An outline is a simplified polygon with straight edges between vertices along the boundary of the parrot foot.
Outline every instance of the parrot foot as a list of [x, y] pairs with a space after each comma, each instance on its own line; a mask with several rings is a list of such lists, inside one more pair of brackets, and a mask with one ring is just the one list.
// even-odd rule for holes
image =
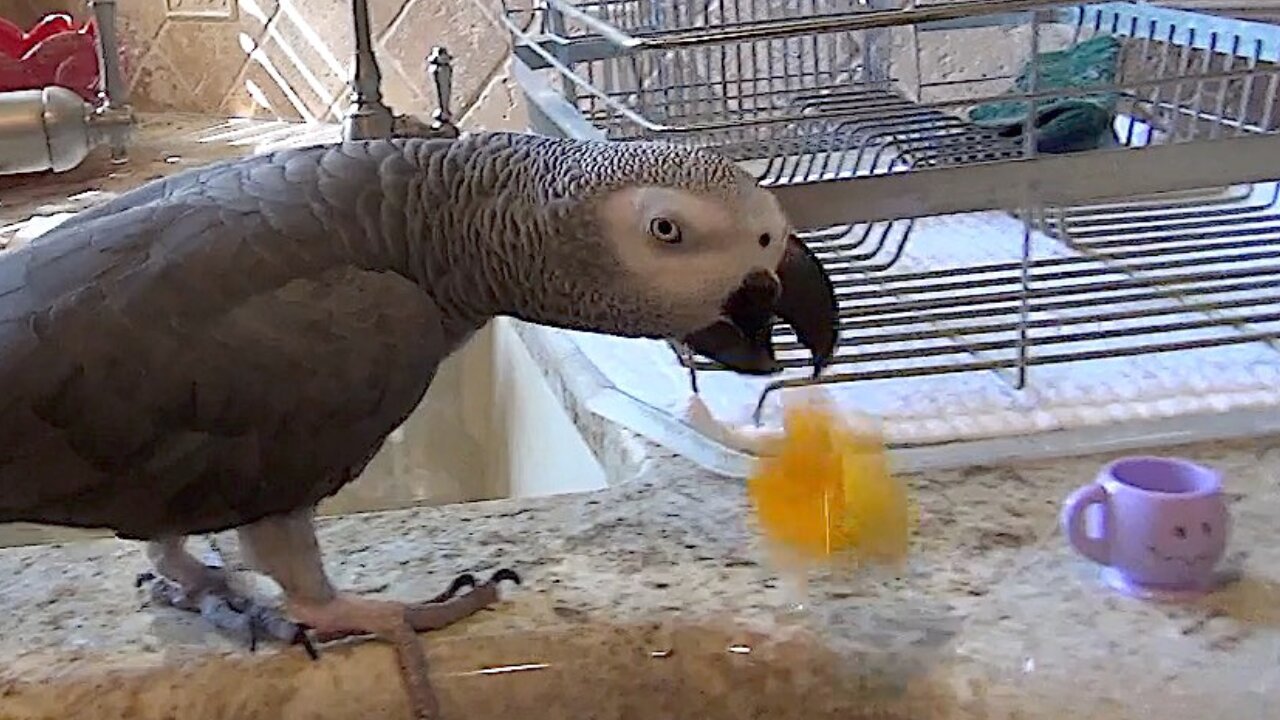
[[[439, 705], [429, 681], [426, 657], [415, 633], [440, 629], [468, 617], [499, 601], [498, 584], [505, 579], [520, 584], [520, 577], [507, 568], [494, 573], [488, 581], [477, 584], [470, 574], [461, 576], [444, 592], [428, 602], [411, 603], [365, 598], [343, 593], [323, 604], [289, 602], [289, 611], [305, 627], [313, 631], [317, 642], [328, 642], [352, 636], [374, 635], [394, 646], [414, 720], [438, 719]], [[460, 593], [465, 585], [471, 587], [470, 592]]]
[[312, 659], [317, 659], [318, 655], [302, 627], [288, 620], [277, 608], [260, 604], [230, 589], [217, 568], [209, 568], [208, 581], [197, 585], [190, 589], [175, 581], [148, 573], [139, 574], [136, 585], [148, 584], [151, 600], [156, 604], [198, 614], [217, 630], [238, 637], [247, 638], [251, 651], [256, 651], [258, 640], [264, 638], [292, 644], [302, 644]]

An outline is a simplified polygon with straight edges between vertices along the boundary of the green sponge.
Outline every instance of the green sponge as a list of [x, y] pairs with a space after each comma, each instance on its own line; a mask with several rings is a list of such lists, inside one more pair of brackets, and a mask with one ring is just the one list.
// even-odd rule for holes
[[[1042, 101], [1037, 104], [1038, 153], [1064, 153], [1100, 148], [1115, 141], [1113, 127], [1118, 96], [1115, 92], [1102, 92], [1096, 94]], [[1101, 35], [1064, 50], [1039, 54], [1036, 59], [1039, 75], [1037, 84], [1038, 90], [1082, 89], [1115, 83], [1121, 43], [1116, 37]], [[1030, 103], [1019, 100], [993, 102], [973, 107], [968, 114], [969, 120], [981, 126], [994, 129], [1002, 136], [1012, 138], [1021, 136]], [[1015, 79], [1015, 91], [1029, 92], [1030, 79], [1028, 66]]]

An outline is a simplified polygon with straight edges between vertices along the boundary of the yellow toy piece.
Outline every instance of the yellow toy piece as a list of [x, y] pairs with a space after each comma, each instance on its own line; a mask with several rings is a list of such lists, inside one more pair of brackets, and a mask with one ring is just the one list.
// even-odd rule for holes
[[841, 419], [824, 397], [818, 396], [787, 404], [784, 415], [784, 434], [768, 457], [761, 458], [753, 475], [748, 480], [748, 493], [765, 536], [774, 544], [803, 560], [843, 558], [859, 563], [900, 564], [908, 553], [909, 515], [907, 488], [889, 472], [883, 437], [872, 423], [852, 424]]

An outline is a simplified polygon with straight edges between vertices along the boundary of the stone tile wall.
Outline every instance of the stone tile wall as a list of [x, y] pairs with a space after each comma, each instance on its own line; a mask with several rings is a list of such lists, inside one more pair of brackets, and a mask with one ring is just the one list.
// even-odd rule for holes
[[[337, 121], [347, 104], [346, 86], [353, 44], [349, 0], [118, 0], [122, 41], [127, 47], [127, 74], [135, 107], [144, 111], [176, 111], [295, 120]], [[424, 62], [434, 45], [444, 44], [454, 58], [452, 110], [461, 117], [480, 99], [507, 92], [503, 70], [510, 48], [507, 32], [491, 22], [472, 0], [368, 0], [386, 99], [397, 111], [428, 115], [437, 106]], [[78, 17], [88, 16], [85, 0], [0, 0], [0, 15], [24, 22], [53, 10], [68, 10]]]

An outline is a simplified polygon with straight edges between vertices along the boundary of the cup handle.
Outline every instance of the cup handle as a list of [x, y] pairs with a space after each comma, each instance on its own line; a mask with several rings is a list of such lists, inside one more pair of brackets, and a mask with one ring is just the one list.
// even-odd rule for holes
[[1109, 529], [1105, 514], [1100, 538], [1095, 538], [1089, 535], [1086, 528], [1086, 511], [1092, 505], [1108, 503], [1109, 495], [1104, 487], [1095, 482], [1081, 487], [1071, 494], [1067, 500], [1062, 515], [1062, 526], [1069, 542], [1080, 553], [1097, 563], [1105, 565], [1110, 561], [1110, 546], [1108, 538]]

